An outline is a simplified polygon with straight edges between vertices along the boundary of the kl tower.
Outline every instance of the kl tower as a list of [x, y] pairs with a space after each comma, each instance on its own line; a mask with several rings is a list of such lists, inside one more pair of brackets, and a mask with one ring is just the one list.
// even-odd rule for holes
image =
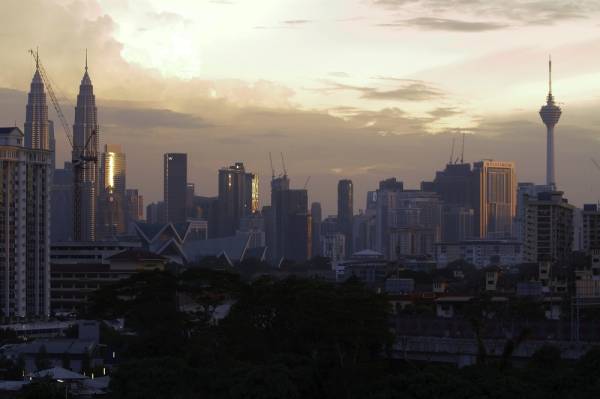
[[547, 103], [541, 107], [539, 113], [543, 122], [547, 128], [547, 143], [546, 166], [546, 184], [556, 189], [555, 166], [554, 132], [554, 127], [558, 122], [562, 113], [560, 107], [556, 105], [552, 93], [552, 66], [551, 59], [549, 59], [549, 92], [547, 96]]

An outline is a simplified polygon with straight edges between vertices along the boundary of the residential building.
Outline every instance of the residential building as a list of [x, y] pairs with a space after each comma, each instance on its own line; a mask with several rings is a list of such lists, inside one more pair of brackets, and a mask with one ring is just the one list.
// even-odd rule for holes
[[539, 193], [536, 198], [526, 197], [526, 207], [525, 214], [526, 226], [524, 244], [524, 261], [535, 262], [548, 259], [553, 262], [568, 260], [571, 254], [573, 238], [573, 217], [574, 207], [568, 203], [567, 199], [563, 197], [563, 193], [559, 191]]
[[444, 268], [450, 263], [459, 260], [465, 261], [480, 269], [496, 265], [507, 266], [521, 264], [524, 260], [523, 245], [520, 241], [512, 240], [464, 240], [459, 242], [441, 242], [436, 245], [436, 259], [438, 268]]
[[219, 187], [218, 205], [219, 209], [218, 216], [218, 226], [217, 233], [219, 237], [233, 236], [240, 225], [240, 221], [242, 217], [254, 214], [258, 211], [258, 177], [251, 173], [247, 173], [243, 163], [238, 162], [228, 167], [221, 168], [219, 171], [218, 187]]
[[326, 233], [321, 236], [321, 252], [322, 256], [328, 258], [333, 262], [337, 262], [341, 260], [345, 259], [346, 255], [345, 248], [346, 250], [345, 240], [346, 236], [342, 233]]
[[337, 190], [338, 198], [338, 208], [337, 218], [339, 226], [339, 230], [345, 237], [345, 253], [352, 253], [352, 237], [354, 209], [353, 193], [354, 193], [352, 180], [345, 179], [339, 181]]
[[581, 214], [582, 216], [582, 250], [588, 253], [594, 249], [600, 249], [600, 210], [597, 204], [584, 204], [583, 210]]
[[322, 255], [321, 248], [321, 232], [322, 210], [320, 202], [313, 202], [311, 205], [311, 212], [310, 210], [312, 220], [311, 231], [312, 241], [311, 245], [312, 251], [312, 257], [318, 256]]
[[51, 204], [50, 208], [51, 216], [51, 243], [60, 242], [69, 240], [73, 240], [74, 227], [73, 214], [74, 207], [73, 188], [73, 171], [71, 162], [65, 162], [63, 169], [55, 169], [53, 175], [53, 179], [51, 191]]
[[50, 217], [51, 152], [46, 150], [24, 148], [24, 134], [18, 127], [0, 128], [0, 178], [3, 188], [0, 195], [0, 308], [4, 318], [43, 318], [49, 316], [49, 273]]

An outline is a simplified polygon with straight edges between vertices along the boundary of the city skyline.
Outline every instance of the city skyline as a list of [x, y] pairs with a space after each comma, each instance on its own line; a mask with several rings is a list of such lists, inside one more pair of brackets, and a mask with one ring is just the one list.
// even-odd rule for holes
[[[571, 202], [578, 205], [600, 199], [600, 190], [593, 187], [593, 178], [600, 176], [589, 160], [599, 150], [595, 136], [600, 122], [593, 109], [599, 105], [595, 70], [599, 66], [600, 41], [582, 33], [599, 31], [590, 17], [599, 11], [593, 2], [582, 2], [570, 9], [562, 1], [539, 2], [521, 22], [508, 11], [509, 5], [518, 10], [523, 1], [495, 7], [497, 17], [479, 3], [465, 11], [461, 21], [444, 7], [426, 12], [414, 1], [404, 7], [401, 1], [357, 1], [342, 10], [336, 2], [319, 7], [316, 2], [308, 2], [302, 18], [293, 15], [292, 2], [268, 3], [263, 13], [248, 13], [245, 21], [225, 16], [249, 8], [245, 2], [193, 2], [172, 2], [169, 9], [157, 2], [147, 2], [145, 12], [110, 1], [89, 2], [31, 1], [25, 5], [8, 2], [5, 18], [29, 10], [32, 17], [15, 31], [23, 34], [6, 46], [12, 55], [0, 85], [1, 119], [4, 125], [23, 124], [25, 98], [35, 65], [25, 51], [39, 44], [40, 54], [63, 96], [73, 104], [86, 46], [89, 50], [103, 143], [120, 142], [130, 161], [128, 177], [150, 202], [161, 199], [163, 190], [149, 176], [160, 173], [160, 161], [164, 152], [187, 152], [190, 160], [189, 175], [199, 194], [214, 195], [217, 191], [216, 168], [240, 161], [268, 182], [269, 170], [268, 152], [284, 152], [293, 188], [300, 188], [309, 175], [309, 200], [322, 202], [324, 215], [335, 214], [337, 180], [351, 178], [355, 187], [355, 210], [363, 209], [367, 191], [375, 188], [378, 181], [394, 176], [415, 188], [447, 163], [453, 136], [461, 129], [467, 130], [465, 160], [472, 162], [487, 158], [515, 162], [518, 181], [545, 182], [545, 128], [537, 112], [547, 92], [547, 55], [553, 53], [553, 89], [564, 111], [556, 134], [557, 182]], [[182, 58], [163, 56], [163, 68], [147, 58], [149, 51], [165, 49], [161, 42], [148, 40], [167, 29], [185, 45], [196, 32], [201, 11], [227, 24], [238, 22], [228, 39], [210, 23], [201, 29], [215, 31], [212, 45], [201, 38], [188, 49], [194, 59], [203, 45], [206, 56], [199, 65], [176, 67]], [[32, 24], [43, 15], [65, 26], [64, 32], [80, 32], [62, 49], [63, 29], [46, 36]], [[263, 53], [270, 44], [275, 52], [296, 43], [300, 59]], [[57, 164], [68, 158], [63, 132], [57, 132]], [[316, 37], [328, 37], [347, 51], [337, 52], [339, 60], [323, 55], [332, 44]], [[247, 44], [244, 64], [222, 61]], [[261, 198], [268, 204], [268, 183], [261, 186]], [[190, 10], [183, 22], [177, 8], [186, 6]], [[64, 105], [67, 120], [73, 120], [73, 107]], [[374, 39], [379, 44], [367, 52], [364, 43]], [[506, 36], [523, 38], [517, 47]], [[349, 62], [357, 56], [374, 62]], [[402, 16], [413, 9], [415, 18]], [[314, 42], [313, 58], [306, 57]], [[340, 30], [348, 34], [348, 39], [341, 39]], [[295, 59], [295, 69], [286, 64]], [[592, 180], [579, 178], [585, 172]]]

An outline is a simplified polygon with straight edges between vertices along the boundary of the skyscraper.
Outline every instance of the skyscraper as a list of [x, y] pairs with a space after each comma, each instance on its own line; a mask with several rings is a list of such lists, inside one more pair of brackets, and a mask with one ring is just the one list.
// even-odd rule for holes
[[164, 155], [164, 203], [166, 215], [166, 222], [181, 223], [186, 221], [187, 174], [187, 154], [183, 153], [168, 153]]
[[489, 160], [474, 163], [473, 171], [474, 181], [474, 189], [479, 202], [475, 206], [475, 234], [482, 238], [497, 239], [508, 238], [513, 235], [512, 224], [516, 214], [516, 187], [517, 187], [514, 163]]
[[555, 165], [554, 131], [554, 127], [558, 122], [562, 113], [561, 108], [556, 105], [554, 99], [552, 92], [552, 64], [550, 59], [549, 61], [549, 91], [547, 97], [547, 101], [546, 105], [542, 106], [539, 112], [541, 118], [547, 129], [547, 140], [546, 163], [546, 184], [556, 188]]
[[0, 128], [0, 176], [3, 188], [0, 192], [0, 308], [4, 317], [33, 318], [40, 318], [49, 316], [50, 307], [49, 302], [49, 282], [50, 272], [49, 265], [50, 213], [51, 153], [46, 150], [24, 148], [24, 135], [19, 128]]
[[36, 69], [32, 80], [28, 97], [28, 102], [26, 107], [25, 130], [25, 147], [30, 148], [47, 150], [50, 148], [48, 119], [48, 110], [44, 88], [44, 84], [39, 70], [39, 66], [36, 53]]
[[312, 222], [311, 231], [312, 239], [312, 257], [317, 256], [322, 254], [321, 247], [321, 230], [322, 212], [322, 208], [320, 202], [313, 202], [311, 205], [311, 212]]
[[247, 173], [243, 163], [238, 162], [228, 167], [220, 168], [218, 178], [219, 195], [218, 236], [222, 237], [234, 235], [236, 231], [239, 227], [241, 218], [256, 213], [258, 205], [258, 183], [257, 176], [251, 173]]
[[274, 262], [278, 262], [283, 258], [299, 262], [307, 260], [312, 253], [311, 216], [308, 210], [308, 194], [306, 189], [289, 189], [289, 180], [286, 174], [271, 181], [271, 207], [268, 218], [271, 220], [266, 220], [267, 230], [267, 244], [270, 249], [271, 258]]
[[125, 214], [126, 169], [126, 159], [124, 154], [120, 145], [114, 144], [106, 144], [105, 149], [100, 158], [100, 187], [98, 207], [98, 237], [102, 239], [114, 239], [117, 235], [125, 233], [126, 229]]
[[[88, 73], [87, 56], [86, 52], [85, 72], [82, 79], [75, 109], [75, 122], [73, 126], [73, 147], [72, 160], [77, 161], [82, 153], [86, 156], [97, 157], [99, 141], [99, 129], [95, 99], [92, 83]], [[85, 165], [83, 173], [80, 198], [74, 198], [75, 201], [79, 201], [81, 208], [81, 218], [80, 225], [75, 227], [82, 241], [94, 241], [96, 232], [96, 217], [98, 189], [98, 167], [97, 162], [90, 162]]]
[[352, 231], [353, 209], [353, 184], [351, 180], [340, 180], [338, 183], [338, 218], [339, 230], [345, 237], [345, 254], [350, 255], [352, 252]]

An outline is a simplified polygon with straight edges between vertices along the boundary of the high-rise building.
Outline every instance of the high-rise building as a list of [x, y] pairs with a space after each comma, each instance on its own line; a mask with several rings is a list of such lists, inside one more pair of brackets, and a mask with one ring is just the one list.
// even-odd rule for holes
[[555, 126], [559, 121], [562, 112], [560, 107], [556, 105], [552, 92], [552, 63], [549, 59], [549, 91], [547, 97], [547, 103], [541, 107], [539, 114], [543, 122], [547, 128], [547, 138], [546, 161], [546, 184], [556, 189], [555, 162], [554, 131]]
[[36, 53], [36, 69], [31, 84], [26, 108], [25, 129], [25, 147], [35, 149], [50, 150], [48, 117], [48, 110], [44, 88], [44, 84], [39, 70], [39, 66]]
[[0, 193], [0, 308], [5, 318], [44, 318], [49, 316], [49, 282], [50, 218], [51, 154], [48, 150], [24, 148], [24, 133], [19, 128], [0, 128], [0, 176], [3, 188]]
[[149, 224], [165, 224], [167, 219], [166, 218], [166, 204], [162, 201], [158, 201], [160, 202], [150, 203], [146, 208], [146, 222]]
[[352, 242], [353, 200], [353, 184], [351, 180], [346, 179], [338, 181], [338, 216], [339, 230], [345, 237], [345, 254], [352, 254]]
[[228, 167], [220, 168], [219, 173], [218, 183], [219, 189], [219, 222], [218, 235], [222, 237], [234, 235], [236, 231], [239, 227], [241, 218], [256, 213], [258, 209], [258, 177], [251, 173], [247, 173], [243, 164], [238, 162]]
[[289, 189], [289, 180], [285, 174], [284, 176], [272, 179], [271, 206], [269, 213], [270, 220], [266, 221], [267, 229], [267, 245], [270, 249], [271, 259], [277, 263], [283, 258], [299, 262], [307, 260], [312, 253], [311, 216], [308, 210], [308, 195], [306, 189]]
[[594, 250], [600, 250], [600, 207], [596, 204], [584, 204], [583, 211], [581, 212], [582, 216], [582, 247], [581, 249], [587, 253], [591, 253]]
[[474, 163], [473, 173], [474, 177], [474, 189], [479, 202], [475, 204], [475, 217], [476, 221], [475, 232], [480, 238], [503, 239], [512, 237], [513, 231], [512, 225], [516, 212], [516, 178], [514, 162], [507, 162], [487, 160]]
[[51, 159], [51, 169], [53, 172], [56, 168], [56, 144], [54, 128], [54, 124], [52, 120], [48, 120], [48, 128], [49, 146], [49, 150], [50, 150], [52, 154]]
[[380, 183], [377, 193], [377, 205], [375, 225], [375, 250], [383, 254], [387, 259], [395, 260], [400, 257], [425, 255], [432, 256], [436, 253], [434, 244], [441, 240], [442, 215], [442, 203], [437, 193], [417, 190], [404, 190], [403, 184], [393, 179], [388, 179]]
[[[87, 56], [86, 52], [85, 72], [81, 81], [75, 112], [75, 119], [73, 127], [73, 147], [72, 158], [75, 162], [82, 154], [88, 157], [97, 157], [99, 142], [99, 129], [95, 97], [91, 80], [88, 73]], [[83, 171], [80, 199], [73, 199], [80, 202], [81, 216], [80, 225], [75, 226], [76, 233], [74, 237], [86, 241], [94, 241], [96, 237], [97, 207], [97, 199], [99, 192], [98, 177], [98, 167], [97, 162], [87, 162]]]
[[71, 162], [65, 162], [64, 168], [54, 170], [52, 183], [51, 196], [51, 242], [55, 243], [59, 242], [70, 241], [74, 239], [73, 233], [73, 171]]
[[525, 196], [525, 218], [526, 222], [524, 242], [524, 256], [526, 261], [532, 262], [547, 261], [551, 262], [568, 260], [571, 255], [573, 238], [573, 215], [574, 207], [564, 198], [561, 191], [555, 192], [543, 192], [532, 198]]
[[182, 223], [186, 221], [186, 208], [187, 186], [187, 154], [183, 153], [168, 153], [164, 155], [164, 200], [166, 215], [165, 213], [166, 221], [176, 223]]
[[143, 196], [140, 194], [138, 189], [126, 189], [125, 198], [125, 223], [127, 232], [131, 231], [133, 223], [144, 220], [144, 205]]
[[310, 211], [312, 219], [311, 233], [312, 239], [312, 257], [318, 256], [322, 254], [321, 247], [321, 232], [322, 210], [320, 202], [313, 202], [311, 205], [311, 211]]
[[106, 144], [105, 149], [100, 158], [100, 173], [98, 211], [97, 235], [99, 239], [108, 240], [115, 239], [117, 235], [122, 234], [126, 232], [126, 223], [125, 218], [126, 206], [125, 202], [126, 182], [126, 158], [121, 146], [116, 144]]
[[545, 192], [550, 192], [554, 191], [552, 186], [546, 185], [538, 185], [528, 182], [519, 182], [517, 188], [517, 202], [515, 222], [513, 227], [514, 233], [514, 237], [522, 243], [525, 237], [526, 221], [526, 203], [528, 199], [537, 198], [538, 194]]

